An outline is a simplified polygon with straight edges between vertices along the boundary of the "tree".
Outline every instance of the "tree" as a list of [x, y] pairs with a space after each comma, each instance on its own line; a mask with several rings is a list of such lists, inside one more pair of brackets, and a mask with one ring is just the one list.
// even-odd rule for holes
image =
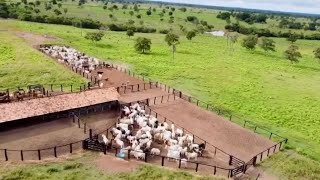
[[164, 14], [163, 12], [160, 12], [159, 15], [161, 18], [165, 15]]
[[188, 10], [184, 7], [183, 7], [179, 9], [180, 11], [185, 12]]
[[180, 44], [179, 43], [179, 36], [173, 33], [169, 33], [165, 36], [165, 40], [169, 46], [172, 46], [173, 58], [174, 60], [174, 54], [176, 51], [176, 45]]
[[299, 62], [299, 58], [303, 57], [302, 56], [300, 52], [299, 51], [299, 47], [295, 45], [291, 45], [284, 53], [284, 54], [286, 58], [287, 59], [291, 61], [291, 63], [297, 62], [295, 63]]
[[186, 35], [186, 37], [188, 40], [192, 40], [192, 37], [193, 39], [196, 35], [196, 33], [193, 29], [192, 31], [188, 31]]
[[127, 31], [127, 33], [126, 33], [129, 38], [132, 36], [134, 36], [134, 30], [132, 28], [128, 28]]
[[60, 10], [56, 9], [54, 9], [54, 13], [58, 16], [62, 14]]
[[140, 14], [136, 16], [138, 19], [141, 19], [141, 15]]
[[296, 34], [290, 34], [288, 38], [287, 37], [287, 41], [290, 41], [292, 44], [298, 40], [296, 39], [298, 39]]
[[168, 16], [172, 16], [173, 14], [174, 13], [170, 11], [168, 14], [170, 15]]
[[34, 11], [36, 14], [40, 13], [40, 10], [36, 8], [35, 7]]
[[129, 11], [130, 16], [133, 16], [134, 15], [134, 11]]
[[136, 3], [134, 6], [134, 11], [138, 12], [139, 10], [138, 5]]
[[41, 2], [38, 0], [36, 0], [35, 3], [37, 6], [41, 5]]
[[171, 7], [171, 11], [174, 12], [175, 11], [175, 7]]
[[62, 9], [64, 10], [64, 14], [67, 14], [68, 10], [67, 8]]
[[151, 47], [151, 39], [146, 38], [142, 37], [140, 37], [136, 39], [136, 42], [134, 46], [136, 51], [139, 52], [143, 53], [143, 54], [147, 52], [148, 51], [150, 51]]
[[56, 5], [57, 3], [57, 1], [56, 0], [52, 0], [52, 4]]
[[62, 4], [60, 3], [58, 3], [58, 8], [61, 8], [62, 6]]
[[314, 53], [315, 58], [318, 59], [318, 60], [320, 64], [320, 48], [318, 48], [313, 51]]
[[101, 40], [104, 35], [105, 34], [101, 31], [97, 32], [89, 32], [85, 35], [85, 39], [90, 40], [93, 42], [97, 42]]
[[262, 37], [260, 40], [259, 46], [265, 51], [267, 52], [270, 51], [275, 51], [275, 41], [273, 39]]
[[255, 35], [250, 35], [248, 36], [243, 39], [242, 46], [246, 48], [246, 49], [253, 50], [254, 50], [256, 45], [257, 45], [258, 41], [258, 37]]
[[152, 13], [150, 9], [146, 12], [146, 13], [149, 17]]

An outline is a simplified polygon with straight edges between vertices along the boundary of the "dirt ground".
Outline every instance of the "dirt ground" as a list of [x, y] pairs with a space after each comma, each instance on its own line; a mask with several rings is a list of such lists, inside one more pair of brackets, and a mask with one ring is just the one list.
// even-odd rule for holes
[[35, 34], [28, 32], [16, 32], [15, 34], [19, 37], [21, 37], [23, 39], [29, 44], [33, 46], [36, 46], [42, 44], [47, 43], [53, 40], [57, 40], [58, 38], [53, 36], [45, 35], [41, 35]]
[[[68, 145], [69, 143], [78, 142], [73, 145], [73, 151], [77, 151], [82, 149], [82, 140], [89, 137], [88, 129], [93, 128], [96, 130], [104, 130], [113, 125], [117, 120], [118, 114], [115, 112], [102, 112], [93, 115], [81, 116], [81, 128], [78, 128], [78, 123], [73, 123], [71, 118], [60, 119], [49, 122], [33, 125], [26, 127], [0, 132], [0, 149], [8, 149], [8, 156], [9, 160], [20, 160], [21, 158], [20, 150], [24, 150], [24, 160], [37, 160], [38, 156], [37, 151], [26, 151], [29, 150], [33, 150], [51, 148], [46, 150], [41, 150], [42, 159], [50, 158], [54, 157], [53, 147], [55, 146]], [[66, 154], [70, 152], [70, 146], [57, 147], [57, 154], [58, 156]], [[86, 134], [84, 133], [83, 124], [85, 121], [87, 124], [87, 130]], [[1, 151], [0, 161], [5, 159]]]
[[122, 159], [116, 157], [111, 155], [101, 155], [96, 161], [97, 167], [102, 170], [105, 171], [113, 173], [117, 173], [133, 171], [138, 168], [141, 164], [144, 164], [141, 162], [133, 161], [129, 161]]
[[235, 156], [246, 162], [250, 160], [253, 156], [270, 147], [275, 144], [273, 142], [259, 135], [252, 132], [229, 121], [213, 113], [200, 108], [195, 105], [180, 99], [178, 100], [163, 104], [160, 104], [150, 107], [155, 111], [187, 129], [188, 129], [196, 135], [200, 137], [230, 154]]

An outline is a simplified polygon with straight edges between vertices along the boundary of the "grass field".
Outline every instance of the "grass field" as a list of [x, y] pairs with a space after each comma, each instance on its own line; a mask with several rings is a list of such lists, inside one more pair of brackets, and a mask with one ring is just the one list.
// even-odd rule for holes
[[[197, 36], [194, 40], [189, 41], [182, 37], [174, 61], [169, 47], [165, 44], [163, 35], [157, 34], [135, 34], [152, 39], [152, 48], [151, 53], [145, 55], [136, 53], [133, 48], [135, 38], [128, 38], [125, 33], [107, 32], [103, 40], [96, 45], [80, 36], [82, 30], [72, 27], [32, 23], [9, 20], [0, 22], [1, 26], [8, 28], [17, 29], [43, 34], [51, 34], [66, 39], [64, 43], [99, 58], [106, 60], [112, 60], [119, 63], [124, 63], [141, 74], [163, 82], [222, 108], [227, 109], [236, 114], [289, 138], [289, 147], [306, 156], [316, 160], [320, 160], [320, 135], [318, 131], [320, 125], [318, 121], [320, 94], [319, 90], [320, 66], [313, 57], [312, 51], [318, 45], [316, 41], [298, 41], [297, 45], [301, 47], [303, 57], [299, 64], [292, 64], [283, 58], [282, 52], [290, 45], [283, 39], [275, 39], [277, 44], [277, 52], [271, 53], [266, 53], [258, 49], [252, 52], [241, 47], [239, 42], [235, 46], [235, 51], [227, 50], [225, 39], [204, 35]], [[308, 160], [300, 163], [310, 164], [319, 165], [318, 163]], [[289, 161], [285, 164], [294, 167], [295, 161]]]
[[94, 155], [88, 153], [80, 158], [69, 159], [64, 161], [52, 163], [32, 164], [1, 166], [0, 169], [0, 180], [16, 180], [20, 179], [27, 180], [38, 180], [42, 179], [51, 180], [61, 179], [68, 180], [106, 180], [110, 179], [123, 180], [142, 180], [140, 179], [149, 180], [153, 180], [158, 179], [167, 180], [171, 179], [180, 180], [222, 180], [225, 178], [198, 176], [192, 174], [181, 171], [171, 171], [160, 167], [148, 165], [142, 165], [136, 170], [132, 172], [122, 173], [113, 173], [106, 171], [99, 170], [96, 167], [95, 161], [97, 157]]
[[11, 89], [15, 89], [19, 86], [24, 87], [31, 84], [45, 84], [43, 85], [55, 84], [59, 85], [62, 84], [67, 85], [74, 84], [74, 85], [78, 84], [85, 83], [85, 80], [81, 78], [77, 75], [71, 72], [65, 71], [64, 67], [56, 63], [51, 59], [41, 54], [35, 49], [31, 48], [28, 44], [14, 34], [10, 32], [6, 31], [2, 31], [0, 34], [1, 43], [0, 44], [0, 90], [9, 88]]
[[[136, 26], [141, 26], [140, 22], [142, 21], [145, 26], [157, 28], [157, 30], [166, 29], [172, 29], [176, 33], [183, 34], [180, 29], [180, 25], [182, 25], [189, 30], [197, 29], [196, 25], [190, 22], [185, 21], [188, 16], [196, 16], [199, 20], [207, 21], [209, 25], [214, 25], [216, 30], [224, 30], [226, 24], [226, 21], [216, 17], [221, 10], [197, 8], [188, 7], [186, 13], [179, 10], [180, 6], [169, 6], [164, 5], [162, 6], [154, 4], [139, 4], [139, 12], [135, 12], [133, 8], [134, 4], [129, 4], [127, 9], [122, 9], [123, 4], [108, 2], [108, 9], [103, 9], [104, 3], [102, 2], [91, 2], [89, 1], [80, 7], [77, 1], [64, 0], [63, 2], [57, 2], [62, 4], [61, 9], [57, 5], [53, 5], [51, 10], [47, 11], [45, 9], [45, 1], [41, 1], [41, 5], [37, 7], [40, 11], [39, 15], [55, 15], [54, 9], [59, 9], [63, 14], [59, 16], [90, 18], [97, 20], [105, 24], [116, 23], [124, 24], [130, 20], [134, 20]], [[289, 31], [297, 33], [313, 34], [320, 31], [299, 30], [289, 29], [279, 29], [277, 20], [268, 18], [266, 24], [253, 24], [251, 25], [245, 22], [239, 21], [240, 24], [248, 27], [265, 28], [276, 32], [281, 31]], [[170, 16], [168, 12], [173, 11], [174, 23], [169, 23]], [[297, 21], [304, 22], [309, 22], [310, 20], [302, 17], [297, 19]], [[149, 8], [153, 9], [152, 13], [149, 17], [146, 13]], [[109, 10], [113, 5], [117, 5], [119, 10]], [[232, 17], [230, 23], [237, 23], [236, 19]], [[165, 10], [164, 16], [160, 17], [159, 13], [163, 11], [164, 8]], [[134, 15], [130, 15], [129, 11], [134, 11]], [[137, 15], [142, 15], [141, 19], [136, 18]], [[175, 11], [170, 10], [171, 7], [175, 7]], [[62, 10], [68, 9], [67, 14]], [[36, 0], [30, 0], [27, 2], [33, 2]], [[110, 13], [113, 17], [109, 17]], [[164, 21], [160, 21], [161, 17]], [[14, 2], [19, 0], [13, 0]], [[157, 11], [153, 11], [154, 8]]]

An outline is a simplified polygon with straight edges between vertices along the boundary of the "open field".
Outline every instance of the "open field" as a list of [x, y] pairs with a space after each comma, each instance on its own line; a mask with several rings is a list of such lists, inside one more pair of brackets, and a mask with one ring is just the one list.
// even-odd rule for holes
[[6, 31], [0, 31], [0, 37], [1, 41], [0, 48], [0, 90], [8, 88], [15, 88], [19, 86], [24, 86], [32, 84], [60, 84], [71, 85], [69, 84], [79, 85], [85, 83], [86, 81], [75, 74], [71, 72], [66, 72], [64, 67], [52, 61], [51, 59], [40, 53], [35, 49], [31, 48], [28, 44], [17, 36], [14, 32]]
[[[90, 153], [86, 153], [80, 157], [48, 163], [44, 162], [39, 164], [27, 163], [21, 165], [9, 164], [0, 167], [0, 179], [4, 180], [15, 179], [33, 180], [38, 179], [70, 179], [90, 179], [94, 180], [111, 179], [117, 179], [119, 180], [124, 179], [137, 180], [144, 179], [148, 180], [159, 179], [198, 180], [222, 180], [225, 178], [211, 177], [203, 177], [180, 171], [170, 171], [170, 170], [154, 166], [144, 165], [133, 165], [126, 161], [117, 159], [109, 156], [101, 156]], [[116, 160], [119, 167], [115, 171], [114, 167], [110, 167], [107, 162]]]

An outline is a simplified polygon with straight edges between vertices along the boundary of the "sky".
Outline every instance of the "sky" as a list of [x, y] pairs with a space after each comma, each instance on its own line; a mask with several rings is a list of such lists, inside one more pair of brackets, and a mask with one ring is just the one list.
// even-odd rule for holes
[[316, 14], [320, 14], [320, 0], [159, 0], [162, 1], [180, 3], [196, 4], [207, 5], [217, 6], [230, 7], [237, 7], [254, 9], [273, 10], [277, 11], [294, 12], [307, 13]]

